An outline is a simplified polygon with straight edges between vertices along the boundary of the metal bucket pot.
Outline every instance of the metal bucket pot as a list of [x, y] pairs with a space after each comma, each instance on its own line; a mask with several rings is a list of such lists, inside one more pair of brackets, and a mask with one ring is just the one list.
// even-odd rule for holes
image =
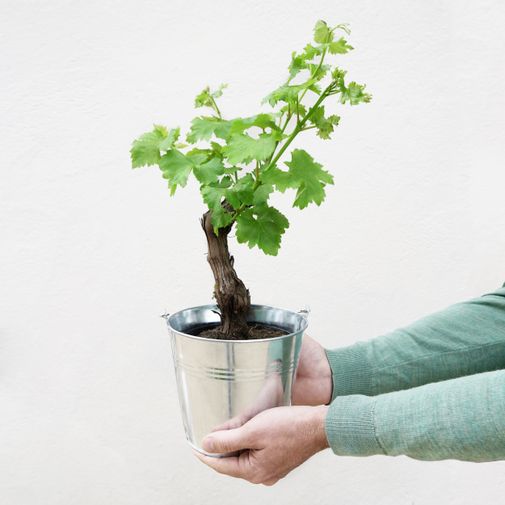
[[[206, 454], [201, 447], [202, 440], [207, 434], [218, 429], [238, 427], [260, 411], [277, 406], [291, 405], [291, 390], [296, 370], [303, 334], [307, 326], [306, 312], [296, 312], [260, 305], [251, 305], [249, 321], [277, 327], [287, 331], [286, 335], [268, 339], [252, 340], [219, 340], [199, 337], [187, 334], [196, 327], [220, 322], [216, 305], [204, 305], [180, 311], [166, 318], [170, 334], [178, 392], [186, 436], [189, 443], [194, 449]], [[212, 456], [227, 456], [231, 454], [212, 454]]]

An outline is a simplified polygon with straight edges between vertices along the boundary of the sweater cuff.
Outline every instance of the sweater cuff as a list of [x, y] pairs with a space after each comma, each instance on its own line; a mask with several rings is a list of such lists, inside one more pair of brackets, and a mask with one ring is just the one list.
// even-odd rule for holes
[[333, 452], [338, 455], [357, 456], [367, 456], [381, 454], [385, 454], [377, 438], [374, 418], [375, 398], [359, 395], [337, 397], [329, 407], [325, 423], [326, 436]]
[[351, 346], [332, 350], [325, 349], [326, 355], [331, 369], [332, 377], [332, 400], [339, 396], [343, 396], [357, 394], [361, 394], [370, 396], [374, 395], [372, 380], [372, 368], [366, 359], [365, 345], [358, 343]]

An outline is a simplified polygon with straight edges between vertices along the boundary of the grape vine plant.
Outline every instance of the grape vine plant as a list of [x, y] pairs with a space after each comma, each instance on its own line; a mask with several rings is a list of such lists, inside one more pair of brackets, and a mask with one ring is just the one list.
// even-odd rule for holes
[[237, 241], [260, 249], [267, 255], [277, 255], [283, 234], [289, 226], [288, 219], [277, 209], [269, 204], [269, 197], [275, 191], [294, 190], [293, 206], [303, 210], [310, 204], [320, 205], [325, 197], [325, 186], [333, 183], [333, 176], [306, 151], [298, 148], [289, 153], [290, 159], [282, 161], [296, 136], [313, 129], [321, 139], [329, 139], [341, 118], [336, 114], [327, 115], [325, 105], [340, 103], [354, 105], [369, 102], [372, 98], [363, 85], [346, 79], [346, 71], [328, 61], [332, 56], [345, 54], [353, 49], [345, 37], [350, 34], [347, 25], [330, 26], [320, 19], [314, 27], [313, 42], [306, 45], [301, 52], [292, 52], [287, 80], [263, 99], [262, 103], [270, 106], [272, 110], [248, 117], [225, 118], [217, 104], [226, 84], [212, 90], [207, 86], [195, 99], [195, 108], [208, 108], [210, 112], [192, 120], [189, 131], [182, 142], [180, 128], [168, 129], [164, 126], [156, 125], [133, 142], [130, 153], [133, 168], [157, 165], [167, 181], [171, 196], [180, 187], [185, 187], [191, 174], [198, 180], [203, 201], [208, 209], [200, 219], [208, 244], [208, 260], [215, 279], [214, 294], [222, 323], [213, 333], [213, 338], [236, 339], [253, 338], [247, 320], [250, 304], [250, 293], [236, 273], [228, 247], [228, 236], [234, 226]]

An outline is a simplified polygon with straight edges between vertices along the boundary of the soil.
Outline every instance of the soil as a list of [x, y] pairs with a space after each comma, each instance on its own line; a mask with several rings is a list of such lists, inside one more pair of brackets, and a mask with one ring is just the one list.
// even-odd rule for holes
[[[266, 339], [280, 336], [288, 334], [286, 330], [273, 326], [266, 325], [258, 323], [248, 323], [248, 330], [246, 338], [248, 340]], [[222, 328], [217, 324], [212, 325], [208, 325], [196, 327], [186, 331], [186, 332], [196, 336], [220, 340], [223, 339], [232, 339], [222, 331]], [[237, 339], [244, 339], [242, 335]]]

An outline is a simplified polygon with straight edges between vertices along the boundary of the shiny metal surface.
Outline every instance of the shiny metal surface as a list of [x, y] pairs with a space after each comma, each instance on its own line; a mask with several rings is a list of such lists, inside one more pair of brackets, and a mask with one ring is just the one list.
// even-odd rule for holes
[[[306, 314], [260, 305], [252, 305], [249, 320], [285, 329], [289, 334], [269, 339], [255, 340], [220, 340], [197, 337], [186, 333], [196, 326], [219, 323], [216, 305], [205, 305], [180, 311], [166, 318], [170, 334], [179, 399], [186, 436], [191, 446], [206, 455], [200, 444], [206, 435], [215, 430], [239, 426], [261, 411], [272, 407], [290, 404], [292, 387], [304, 332], [307, 326]], [[230, 454], [212, 454], [212, 456], [222, 457]]]

